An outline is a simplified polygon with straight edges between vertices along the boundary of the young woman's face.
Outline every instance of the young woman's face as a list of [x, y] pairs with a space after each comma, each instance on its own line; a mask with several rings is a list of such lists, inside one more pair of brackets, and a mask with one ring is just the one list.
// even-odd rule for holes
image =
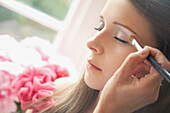
[[154, 47], [156, 46], [151, 30], [149, 22], [141, 15], [135, 7], [131, 4], [129, 0], [108, 0], [108, 1], [103, 10], [101, 13], [99, 25], [99, 31], [97, 31], [96, 35], [90, 39], [87, 43], [87, 45], [91, 52], [87, 60], [87, 62], [86, 73], [84, 77], [86, 84], [90, 87], [94, 89], [102, 90], [103, 87], [110, 77], [114, 75], [115, 71], [118, 69], [125, 59], [129, 54], [136, 51], [136, 50], [132, 45], [128, 44], [124, 38], [125, 37], [120, 37], [116, 35], [115, 30], [115, 26], [118, 25], [122, 26], [123, 28], [127, 29], [133, 33], [134, 33], [139, 37], [135, 37], [138, 42], [143, 46], [145, 45], [149, 45]]

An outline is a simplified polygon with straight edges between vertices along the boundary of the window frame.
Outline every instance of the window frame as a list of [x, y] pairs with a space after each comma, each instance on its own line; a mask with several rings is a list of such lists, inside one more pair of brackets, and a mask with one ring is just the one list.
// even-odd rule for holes
[[[86, 63], [86, 59], [88, 54], [88, 50], [86, 46], [85, 42], [96, 33], [92, 27], [94, 27], [94, 25], [97, 25], [99, 21], [96, 21], [99, 17], [101, 11], [107, 0], [73, 0], [71, 4], [67, 14], [64, 20], [62, 21], [56, 19], [48, 15], [30, 7], [18, 1], [12, 0], [0, 0], [0, 5], [1, 5], [9, 9], [26, 17], [57, 32], [58, 32], [56, 37], [52, 45], [56, 48], [56, 52], [58, 52], [70, 58], [73, 63], [74, 63], [76, 68], [78, 71], [78, 73], [82, 75], [81, 73], [84, 72], [84, 68]], [[25, 10], [21, 10], [21, 8], [23, 9]], [[30, 16], [34, 14], [34, 16]]]
[[[18, 1], [12, 0], [0, 0], [0, 5], [7, 8], [7, 9], [11, 9], [10, 10], [22, 15], [23, 16], [32, 20], [40, 24], [45, 26], [46, 27], [58, 32], [65, 30], [67, 26], [67, 24], [69, 24], [73, 14], [74, 14], [74, 11], [77, 6], [77, 5], [80, 0], [73, 0], [70, 7], [76, 7], [74, 8], [70, 8], [64, 20], [64, 21], [59, 20], [53, 17], [52, 17], [45, 13], [37, 10], [33, 8], [32, 7], [22, 3]], [[68, 17], [69, 15], [69, 19]]]

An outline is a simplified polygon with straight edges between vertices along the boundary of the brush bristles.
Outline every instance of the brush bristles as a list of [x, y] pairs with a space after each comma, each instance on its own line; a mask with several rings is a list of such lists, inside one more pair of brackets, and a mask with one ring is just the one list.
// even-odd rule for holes
[[131, 37], [128, 37], [128, 42], [133, 45], [135, 44], [132, 43], [134, 39], [133, 36], [129, 36]]
[[138, 50], [141, 50], [142, 48], [139, 44], [133, 37], [134, 36], [130, 36], [128, 39], [128, 42], [134, 46], [136, 46], [134, 47]]

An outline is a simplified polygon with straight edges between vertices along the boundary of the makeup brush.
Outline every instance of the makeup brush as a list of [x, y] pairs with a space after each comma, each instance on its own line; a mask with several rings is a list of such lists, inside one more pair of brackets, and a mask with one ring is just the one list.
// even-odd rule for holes
[[[166, 70], [159, 64], [158, 64], [154, 58], [150, 55], [147, 57], [147, 59], [158, 72], [170, 83], [170, 73]], [[135, 46], [138, 51], [142, 49], [142, 48], [139, 44], [133, 37], [134, 36], [130, 36], [128, 39], [128, 42], [134, 46]]]

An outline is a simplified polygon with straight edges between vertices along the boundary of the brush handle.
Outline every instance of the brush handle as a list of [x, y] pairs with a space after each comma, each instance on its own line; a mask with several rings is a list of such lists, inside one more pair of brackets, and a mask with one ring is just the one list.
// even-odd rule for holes
[[155, 61], [157, 60], [154, 60], [154, 59], [150, 54], [147, 58], [147, 59], [159, 73], [170, 83], [170, 73], [166, 70], [159, 64]]
[[[166, 70], [159, 64], [155, 61], [157, 60], [154, 60], [154, 59], [150, 54], [147, 58], [147, 59], [158, 72], [170, 83], [170, 73]], [[129, 37], [130, 39], [129, 40], [131, 44], [135, 46], [137, 50], [142, 50], [142, 46], [140, 46], [140, 45], [133, 37]]]

